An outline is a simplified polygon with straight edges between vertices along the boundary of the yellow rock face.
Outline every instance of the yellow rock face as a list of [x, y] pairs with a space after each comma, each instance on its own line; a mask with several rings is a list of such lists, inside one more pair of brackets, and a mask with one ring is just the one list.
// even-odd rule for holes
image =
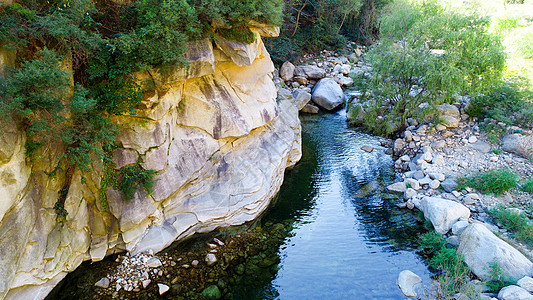
[[53, 205], [66, 178], [51, 179], [46, 175], [61, 149], [49, 147], [37, 165], [32, 165], [24, 155], [24, 135], [13, 128], [0, 137], [0, 284], [0, 299], [42, 299], [68, 273], [85, 260], [97, 261], [114, 252], [127, 250], [136, 253], [151, 249], [157, 252], [179, 239], [190, 236], [197, 232], [208, 232], [218, 227], [242, 224], [255, 218], [266, 209], [281, 186], [285, 169], [295, 164], [300, 158], [300, 126], [297, 107], [287, 101], [276, 102], [276, 89], [270, 77], [274, 66], [259, 36], [276, 35], [276, 28], [265, 28], [257, 23], [255, 43], [241, 44], [220, 39], [199, 41], [189, 47], [187, 58], [191, 61], [189, 69], [178, 69], [160, 73], [155, 70], [138, 75], [139, 80], [152, 80], [153, 91], [149, 92], [134, 116], [124, 116], [113, 119], [121, 128], [117, 140], [122, 146], [112, 154], [116, 166], [126, 166], [140, 161], [144, 168], [157, 170], [154, 192], [149, 196], [139, 190], [131, 201], [124, 201], [120, 192], [108, 187], [106, 191], [108, 207], [103, 207], [99, 198], [102, 168], [95, 162], [93, 170], [82, 184], [81, 175], [75, 171], [65, 203], [68, 214], [66, 223], [56, 223]]

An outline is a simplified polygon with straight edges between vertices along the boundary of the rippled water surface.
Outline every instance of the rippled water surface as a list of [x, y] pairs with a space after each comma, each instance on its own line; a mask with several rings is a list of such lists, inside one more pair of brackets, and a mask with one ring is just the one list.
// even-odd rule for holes
[[[298, 166], [288, 173], [274, 208], [265, 217], [264, 223], [294, 219], [294, 229], [279, 250], [281, 263], [273, 281], [263, 287], [253, 298], [296, 299], [405, 299], [396, 284], [397, 275], [402, 270], [409, 269], [420, 275], [427, 283], [430, 273], [422, 260], [415, 252], [414, 243], [420, 227], [411, 213], [394, 208], [394, 200], [388, 200], [380, 190], [393, 179], [392, 158], [385, 154], [378, 138], [357, 131], [347, 125], [342, 111], [335, 114], [302, 117], [304, 156]], [[362, 199], [358, 190], [369, 183], [378, 189]], [[370, 154], [359, 148], [366, 145], [376, 148]]]

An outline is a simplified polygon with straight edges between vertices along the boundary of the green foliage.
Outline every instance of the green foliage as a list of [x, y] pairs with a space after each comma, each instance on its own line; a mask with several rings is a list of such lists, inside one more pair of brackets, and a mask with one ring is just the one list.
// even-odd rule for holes
[[69, 73], [61, 68], [59, 56], [46, 49], [36, 54], [35, 59], [23, 63], [20, 68], [9, 70], [6, 76], [0, 79], [0, 114], [11, 114], [27, 132], [27, 149], [30, 154], [51, 140], [57, 139], [58, 126], [66, 120], [63, 116], [63, 103], [69, 94]]
[[[171, 66], [186, 67], [184, 55], [190, 42], [202, 38], [212, 38], [215, 32], [229, 39], [249, 42], [255, 38], [249, 27], [252, 21], [273, 25], [281, 25], [283, 0], [255, 0], [241, 1], [219, 0], [140, 0], [125, 4], [107, 1], [77, 0], [19, 0], [12, 5], [0, 7], [0, 46], [17, 51], [17, 65], [7, 70], [6, 76], [0, 78], [0, 113], [12, 115], [18, 126], [26, 132], [27, 140], [26, 144], [27, 154], [32, 158], [37, 157], [43, 146], [52, 147], [64, 150], [50, 176], [54, 176], [59, 171], [71, 172], [76, 168], [85, 172], [89, 171], [93, 163], [105, 161], [107, 149], [113, 144], [118, 128], [109, 120], [112, 115], [134, 114], [143, 97], [142, 83], [136, 79], [136, 72], [154, 68], [161, 70]], [[121, 190], [127, 199], [132, 198], [135, 191], [142, 187], [149, 194], [153, 186], [154, 170], [143, 170], [139, 165], [123, 168], [118, 174], [109, 170], [108, 163], [104, 162], [105, 175], [101, 185], [103, 191], [100, 195], [102, 203], [106, 206], [105, 187], [112, 186]], [[60, 200], [55, 207], [59, 220], [67, 215]]]
[[154, 182], [153, 178], [155, 174], [155, 170], [144, 170], [139, 164], [135, 164], [137, 165], [127, 166], [122, 168], [119, 172], [117, 187], [123, 194], [126, 200], [130, 200], [134, 198], [134, 194], [137, 190], [142, 189], [149, 195], [152, 193]]
[[153, 190], [154, 182], [154, 177], [156, 173], [154, 170], [146, 170], [138, 163], [134, 165], [126, 166], [120, 169], [115, 169], [115, 164], [107, 158], [104, 167], [104, 174], [101, 182], [100, 191], [100, 201], [105, 210], [108, 205], [106, 192], [108, 187], [121, 191], [124, 198], [124, 200], [130, 200], [134, 198], [134, 194], [140, 189], [143, 189], [147, 195], [151, 195]]
[[347, 21], [360, 13], [359, 11], [365, 0], [285, 0], [286, 6], [284, 17], [284, 23], [281, 29], [281, 33], [279, 38], [265, 41], [269, 51], [274, 59], [280, 61], [293, 60], [305, 52], [334, 48], [343, 46], [346, 40], [344, 36], [340, 34]]
[[489, 213], [494, 220], [512, 233], [515, 238], [533, 247], [533, 225], [531, 221], [524, 213], [520, 213], [516, 211], [507, 209], [502, 206], [498, 206], [488, 211]]
[[[473, 98], [466, 111], [470, 117], [476, 117], [480, 119], [489, 118], [512, 126], [513, 125], [525, 128], [533, 128], [533, 94], [516, 83], [509, 82], [503, 83], [496, 87], [493, 92], [487, 95], [480, 95]], [[485, 128], [488, 133], [495, 128]]]
[[427, 261], [431, 267], [441, 271], [441, 273], [438, 278], [438, 281], [441, 285], [442, 291], [446, 298], [450, 297], [459, 292], [467, 293], [468, 289], [465, 278], [466, 278], [471, 274], [468, 268], [463, 262], [463, 257], [453, 248], [449, 248], [445, 239], [442, 235], [432, 231], [420, 235], [420, 248], [423, 249], [425, 255], [429, 256], [431, 258]]
[[514, 283], [504, 277], [503, 270], [496, 260], [490, 264], [490, 268], [489, 273], [491, 278], [492, 279], [484, 283], [489, 288], [489, 292], [497, 292], [502, 288], [509, 285], [514, 284]]
[[508, 169], [494, 169], [485, 172], [481, 172], [475, 175], [467, 177], [460, 177], [458, 180], [460, 190], [461, 189], [466, 187], [470, 187], [475, 189], [479, 191], [484, 194], [488, 194], [492, 193], [498, 196], [509, 190], [518, 186], [519, 178], [515, 172]]
[[53, 207], [56, 213], [56, 222], [58, 223], [62, 223], [66, 222], [66, 218], [68, 214], [68, 213], [64, 207], [64, 203], [68, 193], [68, 187], [63, 187], [58, 193], [59, 197]]
[[[433, 105], [453, 101], [456, 95], [474, 95], [489, 91], [500, 79], [505, 59], [499, 39], [487, 32], [488, 20], [482, 17], [445, 11], [433, 1], [427, 1], [422, 4], [414, 1], [398, 0], [387, 6], [380, 20], [380, 42], [367, 53], [367, 58], [373, 68], [372, 77], [360, 79], [358, 88], [364, 92], [368, 91], [372, 94], [370, 99], [364, 99], [371, 104], [364, 121], [364, 126], [376, 133], [389, 136], [403, 128], [406, 119], [412, 117], [420, 120], [434, 113]], [[422, 103], [429, 103], [422, 109]]]

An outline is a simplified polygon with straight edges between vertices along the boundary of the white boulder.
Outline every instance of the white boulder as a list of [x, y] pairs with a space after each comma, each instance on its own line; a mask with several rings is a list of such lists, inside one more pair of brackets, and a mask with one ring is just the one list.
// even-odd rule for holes
[[462, 204], [449, 200], [438, 197], [425, 197], [421, 200], [418, 208], [424, 213], [424, 217], [432, 222], [435, 229], [438, 233], [445, 234], [451, 229], [452, 225], [462, 218], [468, 219], [470, 216], [470, 210]]
[[499, 238], [486, 227], [479, 223], [472, 223], [461, 233], [458, 251], [464, 258], [465, 263], [467, 264], [474, 274], [483, 280], [491, 280], [490, 268], [496, 263], [502, 270], [504, 277], [514, 280], [533, 274], [533, 263], [517, 250]]

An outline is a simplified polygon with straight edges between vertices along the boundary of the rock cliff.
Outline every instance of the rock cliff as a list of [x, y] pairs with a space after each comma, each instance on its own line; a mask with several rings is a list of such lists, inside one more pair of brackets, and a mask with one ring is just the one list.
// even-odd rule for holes
[[187, 57], [191, 65], [184, 69], [139, 74], [139, 79], [149, 79], [156, 90], [146, 94], [142, 107], [133, 115], [113, 118], [121, 128], [117, 140], [121, 146], [113, 152], [113, 160], [117, 168], [140, 162], [144, 168], [157, 171], [154, 189], [150, 196], [140, 189], [131, 201], [125, 201], [119, 191], [109, 188], [105, 189], [108, 205], [103, 205], [100, 198], [103, 169], [97, 163], [83, 182], [81, 173], [74, 172], [65, 204], [68, 213], [66, 222], [58, 224], [53, 206], [66, 179], [60, 175], [53, 179], [48, 176], [61, 149], [50, 146], [38, 160], [30, 161], [25, 155], [24, 147], [25, 137], [14, 125], [6, 125], [0, 138], [0, 299], [42, 299], [69, 272], [86, 260], [97, 261], [114, 252], [127, 251], [138, 253], [149, 249], [160, 251], [177, 239], [182, 239], [198, 232], [208, 232], [220, 227], [242, 224], [255, 218], [266, 209], [282, 183], [284, 171], [300, 159], [300, 127], [297, 108], [288, 101], [276, 102], [276, 89], [272, 81], [273, 64], [259, 36], [278, 34], [275, 30], [257, 27], [255, 43], [245, 44], [228, 41], [220, 37], [210, 40], [202, 40], [190, 45]]

